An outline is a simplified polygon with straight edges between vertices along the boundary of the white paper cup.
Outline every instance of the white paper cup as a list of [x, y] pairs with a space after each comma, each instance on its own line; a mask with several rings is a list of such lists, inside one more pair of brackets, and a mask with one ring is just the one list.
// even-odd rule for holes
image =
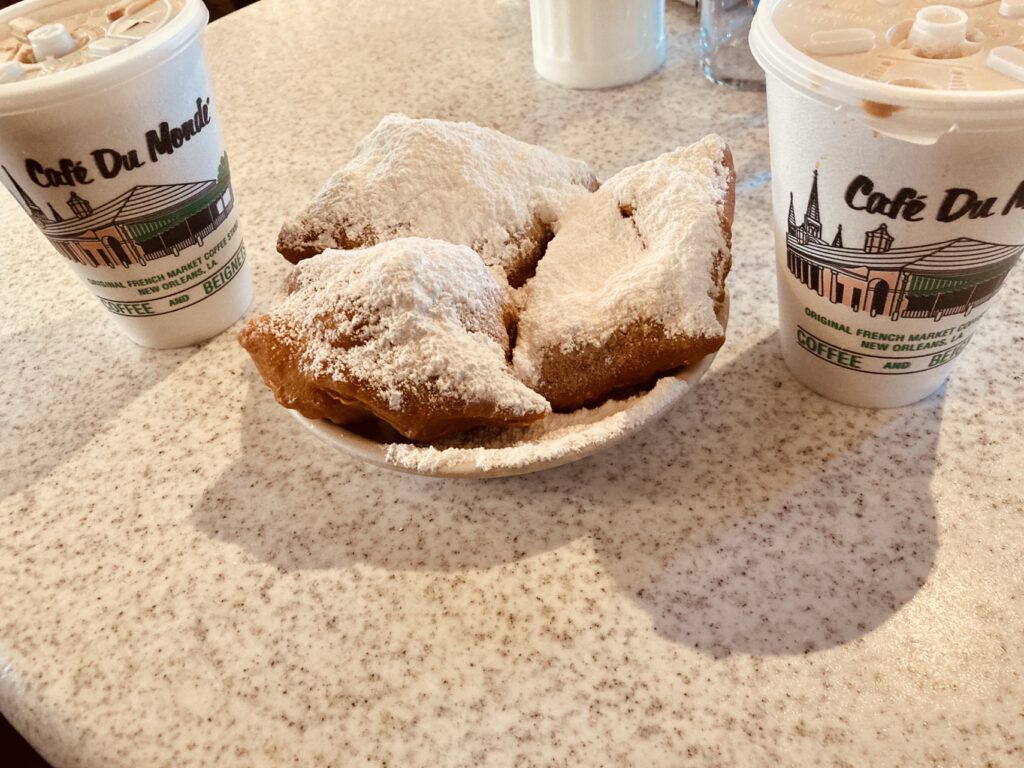
[[530, 0], [533, 58], [536, 71], [544, 79], [569, 88], [590, 89], [613, 87], [639, 81], [661, 67], [665, 60], [664, 0]]
[[[132, 340], [147, 347], [168, 348], [193, 344], [215, 335], [236, 321], [252, 301], [251, 278], [236, 214], [227, 160], [202, 48], [202, 33], [209, 15], [201, 0], [185, 0], [180, 11], [150, 36], [104, 58], [78, 68], [30, 80], [0, 84], [0, 179], [78, 276], [90, 287], [118, 326]], [[28, 0], [0, 12], [0, 36], [5, 36], [9, 20], [27, 15], [43, 23], [97, 7], [96, 0]]]
[[846, 74], [807, 55], [782, 38], [771, 17], [782, 0], [762, 1], [750, 35], [753, 52], [766, 71], [781, 342], [784, 359], [795, 377], [814, 391], [841, 402], [869, 407], [894, 407], [912, 403], [934, 392], [948, 377], [1008, 273], [1024, 250], [1024, 170], [1018, 161], [1024, 148], [1024, 89], [957, 91], [912, 87]]

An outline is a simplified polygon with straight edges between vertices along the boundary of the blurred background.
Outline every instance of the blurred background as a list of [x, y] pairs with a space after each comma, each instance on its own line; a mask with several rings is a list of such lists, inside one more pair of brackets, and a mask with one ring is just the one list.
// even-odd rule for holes
[[[251, 4], [257, 0], [203, 0], [210, 10], [211, 20], [215, 19], [241, 7]], [[4, 8], [15, 4], [18, 0], [0, 0], [0, 8]], [[103, 0], [99, 0], [98, 5], [103, 4]], [[106, 4], [114, 4], [112, 0]]]

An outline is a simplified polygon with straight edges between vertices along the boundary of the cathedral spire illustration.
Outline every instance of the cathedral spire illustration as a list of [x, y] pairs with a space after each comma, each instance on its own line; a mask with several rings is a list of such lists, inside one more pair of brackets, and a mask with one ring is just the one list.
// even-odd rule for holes
[[815, 238], [820, 238], [821, 234], [820, 205], [819, 201], [818, 180], [818, 171], [816, 168], [814, 171], [812, 186], [804, 219], [804, 226], [807, 230], [809, 235]]
[[44, 212], [28, 195], [22, 188], [5, 167], [1, 166], [21, 200], [22, 205], [34, 220], [38, 222], [47, 222], [48, 220]]

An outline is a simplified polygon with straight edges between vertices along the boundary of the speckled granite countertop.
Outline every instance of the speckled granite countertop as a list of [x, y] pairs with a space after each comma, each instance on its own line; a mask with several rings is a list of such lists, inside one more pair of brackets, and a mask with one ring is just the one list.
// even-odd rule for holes
[[1024, 269], [1015, 270], [945, 390], [914, 407], [882, 412], [843, 407], [810, 394], [788, 376], [777, 348], [763, 95], [715, 90], [697, 74], [695, 13], [670, 2], [668, 68], [639, 86], [607, 92], [569, 92], [536, 80], [531, 69], [526, 0], [319, 3], [314, 0], [265, 0], [210, 27], [208, 45], [257, 292], [256, 309], [266, 306], [288, 267], [272, 250], [278, 226], [387, 111], [476, 121], [593, 162], [603, 175], [715, 130], [733, 143], [740, 179], [729, 341], [696, 394], [629, 443], [579, 463], [532, 476], [479, 482], [412, 477], [356, 463], [318, 443], [275, 403], [230, 332], [198, 348], [154, 353], [125, 341], [9, 197], [0, 198], [4, 262], [0, 308], [0, 710], [57, 766], [600, 766], [1018, 766], [1024, 764], [1024, 517], [1022, 368], [998, 349], [1024, 349]]

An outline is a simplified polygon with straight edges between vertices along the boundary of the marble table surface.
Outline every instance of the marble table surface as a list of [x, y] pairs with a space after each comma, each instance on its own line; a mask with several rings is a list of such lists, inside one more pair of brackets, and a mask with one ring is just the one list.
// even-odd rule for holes
[[387, 111], [470, 120], [590, 161], [603, 176], [715, 130], [732, 142], [739, 174], [729, 339], [699, 389], [656, 424], [618, 447], [577, 463], [534, 475], [483, 481], [431, 479], [378, 469], [329, 450], [276, 405], [231, 331], [197, 347], [159, 353], [123, 339], [13, 200], [0, 198], [3, 260], [0, 323], [0, 711], [56, 766], [952, 766], [1024, 765], [1024, 408], [1020, 353], [1024, 348], [1024, 269], [1014, 271], [946, 387], [916, 406], [884, 411], [854, 409], [816, 397], [789, 377], [778, 351], [764, 95], [716, 89], [698, 73], [696, 13], [670, 1], [668, 66], [638, 86], [598, 92], [570, 91], [539, 81], [532, 72], [527, 0], [262, 1], [210, 26], [207, 44], [257, 296], [251, 312], [266, 308], [288, 269], [274, 251], [276, 231]]

